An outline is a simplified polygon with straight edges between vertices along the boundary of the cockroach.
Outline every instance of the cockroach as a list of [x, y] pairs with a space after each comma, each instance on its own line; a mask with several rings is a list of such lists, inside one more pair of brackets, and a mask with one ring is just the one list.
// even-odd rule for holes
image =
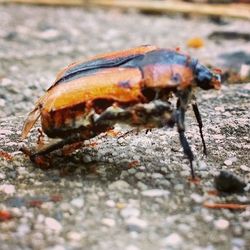
[[[191, 57], [176, 50], [171, 50], [150, 45], [146, 45], [126, 50], [100, 55], [85, 61], [74, 62], [59, 72], [53, 84], [37, 102], [34, 109], [29, 113], [24, 125], [22, 133], [22, 139], [26, 138], [31, 129], [40, 117], [43, 132], [52, 138], [62, 138], [59, 142], [47, 145], [31, 154], [29, 158], [33, 161], [67, 145], [73, 144], [77, 142], [87, 140], [109, 130], [117, 123], [125, 123], [136, 127], [149, 129], [157, 127], [172, 126], [176, 124], [181, 145], [185, 154], [189, 159], [192, 177], [194, 178], [193, 162], [194, 156], [185, 135], [185, 112], [191, 102], [199, 127], [204, 153], [207, 152], [202, 129], [202, 121], [193, 91], [197, 86], [204, 90], [219, 89], [221, 84], [220, 75], [204, 66]], [[177, 103], [173, 106], [170, 102], [170, 95], [176, 95]]]

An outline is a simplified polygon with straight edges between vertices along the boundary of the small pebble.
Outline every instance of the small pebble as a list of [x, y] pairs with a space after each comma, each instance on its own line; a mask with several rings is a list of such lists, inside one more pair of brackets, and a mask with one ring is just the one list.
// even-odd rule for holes
[[132, 168], [128, 170], [128, 173], [132, 175], [134, 175], [137, 171], [137, 169], [136, 168]]
[[214, 108], [216, 110], [214, 111], [225, 112], [225, 108], [223, 106], [219, 106]]
[[145, 220], [140, 219], [136, 217], [132, 217], [128, 218], [125, 222], [128, 227], [129, 231], [133, 231], [140, 232], [146, 228], [148, 224]]
[[244, 196], [241, 194], [242, 195], [237, 195], [237, 200], [238, 202], [247, 204], [249, 200], [250, 199], [246, 196]]
[[240, 225], [235, 225], [232, 229], [234, 237], [235, 236], [241, 237], [243, 234], [243, 230], [244, 230], [242, 226]]
[[49, 217], [46, 217], [45, 219], [45, 223], [46, 227], [54, 231], [59, 232], [62, 230], [62, 225], [59, 223], [61, 222], [59, 222], [53, 218]]
[[121, 209], [122, 209], [126, 207], [126, 204], [124, 203], [119, 202], [117, 203], [116, 204], [116, 208]]
[[102, 224], [109, 227], [114, 227], [116, 223], [115, 220], [114, 220], [110, 218], [103, 218], [101, 221]]
[[83, 156], [83, 160], [85, 163], [89, 163], [93, 161], [93, 160], [90, 155], [85, 155]]
[[214, 178], [214, 181], [216, 189], [221, 192], [233, 193], [237, 193], [244, 192], [244, 189], [246, 185], [241, 179], [232, 173], [230, 172], [224, 171], [220, 171], [220, 174]]
[[242, 80], [244, 81], [245, 80], [247, 81], [250, 74], [250, 65], [248, 64], [242, 64], [240, 70], [239, 74], [241, 79]]
[[182, 184], [176, 184], [174, 187], [174, 188], [176, 191], [180, 191], [184, 190], [184, 185]]
[[9, 195], [13, 195], [16, 191], [15, 186], [10, 184], [2, 184], [4, 185], [0, 185], [0, 192], [2, 192]]
[[164, 176], [162, 174], [158, 173], [153, 173], [152, 176], [152, 178], [157, 179], [163, 178]]
[[134, 217], [138, 217], [140, 215], [140, 211], [138, 209], [134, 208], [127, 207], [121, 210], [121, 215], [123, 218]]
[[115, 202], [112, 200], [107, 200], [106, 203], [107, 206], [112, 208], [116, 206]]
[[25, 167], [20, 167], [16, 170], [18, 170], [19, 175], [24, 175], [29, 174], [29, 173]]
[[152, 197], [168, 196], [170, 192], [166, 190], [156, 189], [152, 189], [150, 190], [146, 190], [141, 192], [143, 196]]
[[188, 234], [190, 231], [191, 230], [190, 225], [185, 224], [181, 223], [183, 224], [178, 224], [178, 231], [179, 231], [184, 234]]
[[84, 200], [81, 198], [76, 198], [74, 199], [70, 202], [74, 207], [81, 209], [79, 208], [82, 208], [84, 205]]
[[228, 112], [224, 112], [223, 115], [227, 117], [231, 117], [233, 115], [231, 113], [227, 111]]
[[66, 250], [66, 248], [64, 246], [60, 245], [57, 245], [47, 248], [47, 250]]
[[215, 221], [214, 222], [215, 227], [219, 230], [224, 230], [228, 228], [229, 226], [229, 221], [228, 221], [224, 219], [219, 219]]
[[143, 183], [144, 182], [138, 181], [137, 185], [138, 189], [143, 190], [147, 190], [148, 188], [148, 186]]
[[30, 229], [29, 225], [25, 224], [22, 224], [17, 227], [17, 232], [19, 236], [23, 236], [27, 235], [30, 231]]
[[6, 102], [3, 98], [0, 98], [0, 107], [4, 107]]
[[6, 86], [11, 85], [12, 81], [10, 79], [6, 78], [2, 78], [1, 80], [1, 84], [2, 86]]
[[232, 241], [232, 245], [235, 247], [237, 247], [237, 249], [245, 249], [245, 245], [246, 243], [244, 239], [238, 238], [233, 238]]
[[171, 234], [165, 238], [163, 239], [162, 244], [167, 247], [177, 247], [181, 245], [182, 245], [183, 241], [182, 237], [178, 234], [177, 233], [173, 233]]
[[0, 173], [0, 180], [4, 180], [6, 177], [6, 175], [4, 173]]
[[196, 193], [192, 193], [190, 196], [192, 200], [193, 200], [197, 203], [199, 204], [203, 202], [204, 201], [204, 197]]
[[207, 165], [204, 161], [200, 161], [199, 164], [199, 169], [200, 171], [204, 171], [208, 170], [208, 166]]
[[224, 164], [227, 166], [231, 166], [233, 162], [229, 159], [228, 159], [224, 161]]
[[247, 193], [248, 192], [250, 191], [250, 183], [248, 183], [244, 189]]
[[67, 233], [67, 238], [72, 241], [80, 241], [81, 239], [82, 238], [80, 233], [73, 231], [71, 231]]
[[225, 136], [223, 135], [218, 134], [214, 134], [213, 137], [215, 140], [221, 140], [225, 139]]
[[53, 41], [55, 39], [59, 37], [59, 31], [54, 29], [48, 29], [46, 30], [37, 34], [38, 38], [42, 39], [46, 41]]
[[227, 166], [231, 166], [235, 161], [236, 163], [237, 159], [236, 157], [231, 157], [233, 158], [226, 159], [224, 162], [224, 164]]
[[125, 246], [125, 250], [141, 250], [139, 248], [133, 245], [130, 245], [126, 247]]
[[141, 172], [137, 172], [135, 175], [135, 177], [139, 180], [143, 180], [141, 179], [145, 178], [145, 173]]
[[110, 184], [109, 187], [110, 190], [118, 190], [122, 191], [125, 190], [129, 190], [130, 186], [128, 183], [122, 180], [117, 180], [119, 181], [116, 181]]
[[250, 172], [250, 167], [245, 166], [247, 165], [242, 165], [241, 164], [240, 169], [246, 172]]
[[245, 221], [247, 222], [243, 222], [242, 225], [244, 229], [249, 230], [250, 230], [250, 221]]

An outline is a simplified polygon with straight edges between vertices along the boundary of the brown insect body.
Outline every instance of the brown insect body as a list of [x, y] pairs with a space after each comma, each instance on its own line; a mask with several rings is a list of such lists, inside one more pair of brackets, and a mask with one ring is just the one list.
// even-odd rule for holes
[[[85, 62], [79, 62], [71, 64], [59, 73], [54, 83], [38, 101], [35, 107], [26, 120], [21, 138], [25, 138], [37, 120], [41, 115], [42, 129], [50, 137], [72, 138], [78, 137], [69, 141], [89, 139], [113, 126], [117, 122], [125, 122], [135, 126], [149, 127], [161, 127], [171, 123], [176, 123], [179, 131], [182, 145], [191, 162], [193, 158], [185, 150], [183, 139], [180, 131], [184, 131], [184, 114], [192, 95], [192, 88], [198, 85], [203, 89], [220, 88], [220, 82], [217, 75], [213, 73], [193, 59], [188, 56], [172, 50], [162, 49], [152, 46], [143, 46], [129, 50], [116, 52], [95, 57]], [[178, 98], [178, 106], [175, 110], [168, 102], [168, 95], [173, 92]], [[34, 154], [44, 154], [52, 150], [48, 149]], [[75, 136], [78, 132], [82, 136]]]

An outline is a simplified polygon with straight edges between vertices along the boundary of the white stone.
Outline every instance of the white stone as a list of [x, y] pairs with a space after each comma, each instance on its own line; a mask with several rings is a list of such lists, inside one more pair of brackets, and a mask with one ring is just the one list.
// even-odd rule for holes
[[214, 134], [213, 136], [215, 140], [221, 140], [225, 139], [225, 136], [223, 135], [218, 134]]
[[240, 169], [246, 172], [250, 172], [250, 167], [245, 166], [247, 165], [242, 165], [241, 164]]
[[66, 248], [64, 246], [60, 245], [56, 245], [54, 246], [46, 249], [51, 250], [66, 250]]
[[4, 180], [6, 177], [4, 173], [0, 173], [0, 180]]
[[116, 181], [112, 183], [109, 185], [109, 189], [114, 190], [128, 190], [130, 187], [130, 185], [126, 182], [122, 180], [117, 180], [119, 181]]
[[215, 110], [216, 111], [225, 112], [225, 108], [223, 106], [219, 106], [214, 108]]
[[243, 222], [242, 224], [243, 228], [247, 229], [245, 230], [250, 230], [250, 221], [246, 221], [248, 222]]
[[80, 241], [81, 239], [81, 234], [80, 233], [73, 231], [71, 231], [67, 233], [67, 238], [72, 241]]
[[114, 220], [110, 218], [103, 218], [101, 221], [102, 224], [109, 227], [114, 227], [116, 223], [115, 220]]
[[4, 107], [6, 102], [4, 99], [0, 98], [0, 107]]
[[27, 235], [30, 231], [30, 229], [28, 225], [26, 224], [22, 224], [17, 227], [17, 231], [19, 236], [23, 236]]
[[244, 80], [249, 76], [250, 72], [250, 65], [246, 64], [242, 64], [240, 70], [240, 76], [242, 80]]
[[2, 184], [4, 185], [0, 185], [0, 191], [5, 193], [9, 195], [13, 195], [16, 191], [15, 186], [10, 184]]
[[171, 246], [175, 247], [179, 246], [183, 243], [183, 239], [182, 238], [179, 234], [175, 233], [173, 233], [171, 234], [165, 238], [164, 238], [162, 243], [163, 243], [164, 246]]
[[169, 195], [169, 191], [165, 190], [157, 189], [150, 189], [152, 190], [148, 190], [142, 191], [142, 195], [144, 196], [151, 197], [153, 197], [168, 196]]
[[12, 81], [10, 79], [6, 78], [2, 78], [1, 83], [2, 86], [6, 86], [11, 85]]
[[216, 228], [220, 230], [224, 230], [228, 228], [229, 226], [229, 221], [228, 221], [224, 219], [219, 219], [215, 221], [214, 220], [214, 224]]
[[229, 159], [228, 159], [224, 161], [224, 164], [227, 166], [231, 166], [233, 162]]
[[227, 117], [231, 117], [233, 115], [231, 113], [227, 111], [228, 112], [224, 112], [223, 115]]
[[250, 191], [250, 183], [248, 183], [244, 189], [247, 193], [248, 192]]
[[112, 200], [107, 200], [106, 203], [107, 206], [112, 208], [116, 206], [115, 202]]
[[195, 202], [200, 204], [201, 203], [204, 201], [204, 197], [196, 193], [192, 193], [190, 196], [192, 200], [196, 201]]
[[135, 175], [136, 178], [140, 180], [144, 178], [145, 178], [145, 173], [141, 172], [137, 172]]
[[59, 222], [53, 218], [49, 217], [46, 217], [45, 219], [45, 223], [46, 227], [54, 231], [59, 232], [62, 230], [62, 226], [60, 222]]
[[158, 173], [153, 173], [152, 176], [152, 178], [156, 179], [160, 179], [164, 177], [162, 174]]
[[81, 208], [84, 206], [84, 202], [83, 198], [76, 198], [72, 200], [71, 201], [70, 203], [75, 207], [80, 209]]
[[138, 209], [129, 207], [127, 207], [121, 210], [121, 215], [123, 218], [134, 217], [138, 217], [140, 215], [140, 211]]
[[236, 157], [232, 157], [227, 159], [224, 161], [224, 164], [227, 166], [231, 166], [235, 161], [236, 163], [237, 159]]
[[141, 229], [145, 229], [147, 227], [148, 223], [144, 220], [140, 219], [136, 217], [131, 217], [126, 220], [126, 224], [131, 226], [135, 226]]
[[199, 161], [199, 169], [200, 171], [204, 171], [208, 170], [208, 168], [207, 164], [203, 161]]
[[133, 245], [130, 245], [126, 247], [125, 250], [139, 250], [139, 248]]
[[46, 40], [51, 40], [57, 38], [59, 34], [59, 31], [54, 29], [50, 29], [46, 30], [38, 34], [39, 38]]
[[17, 169], [19, 174], [22, 175], [24, 175], [30, 173], [26, 170], [28, 169], [24, 167], [20, 167]]
[[40, 224], [44, 222], [45, 218], [46, 217], [42, 214], [39, 214], [37, 217], [37, 223]]

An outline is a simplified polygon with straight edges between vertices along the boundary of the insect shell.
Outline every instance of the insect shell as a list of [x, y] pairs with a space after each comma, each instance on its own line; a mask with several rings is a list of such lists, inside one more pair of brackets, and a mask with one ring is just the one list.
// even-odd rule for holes
[[[185, 130], [184, 122], [187, 106], [191, 101], [199, 126], [204, 150], [206, 154], [206, 147], [202, 132], [202, 121], [192, 91], [196, 86], [206, 90], [220, 88], [220, 80], [219, 76], [188, 56], [173, 50], [159, 48], [148, 45], [126, 50], [100, 55], [86, 61], [73, 63], [59, 72], [54, 83], [37, 102], [34, 109], [30, 112], [25, 122], [22, 133], [22, 140], [26, 137], [40, 116], [41, 118], [42, 130], [50, 137], [63, 138], [60, 142], [45, 147], [31, 154], [32, 161], [38, 156], [45, 155], [68, 144], [89, 139], [113, 127], [116, 122], [123, 122], [135, 126], [147, 128], [168, 126], [176, 124], [179, 134], [181, 145], [190, 162], [191, 172], [194, 178], [194, 173], [192, 164], [194, 156], [184, 134]], [[169, 97], [173, 92], [178, 98], [176, 107], [172, 107], [169, 102]]]

